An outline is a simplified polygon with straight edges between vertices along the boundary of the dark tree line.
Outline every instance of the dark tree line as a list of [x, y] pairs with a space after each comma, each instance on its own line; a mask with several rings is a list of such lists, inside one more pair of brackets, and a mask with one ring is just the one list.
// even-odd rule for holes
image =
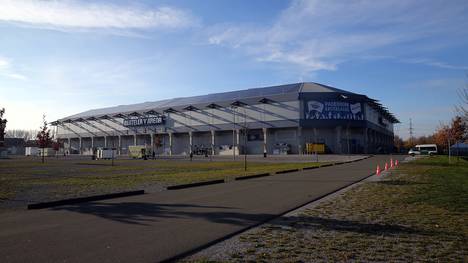
[[9, 129], [11, 130], [6, 130], [5, 138], [22, 138], [26, 141], [28, 140], [32, 140], [36, 139], [36, 136], [38, 132], [38, 130], [33, 130], [15, 129]]

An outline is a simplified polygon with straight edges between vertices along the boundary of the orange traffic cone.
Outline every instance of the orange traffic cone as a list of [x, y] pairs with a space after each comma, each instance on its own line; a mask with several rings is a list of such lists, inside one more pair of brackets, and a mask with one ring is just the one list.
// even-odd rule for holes
[[390, 168], [393, 168], [394, 166], [393, 159], [391, 158], [390, 164]]
[[380, 175], [380, 167], [378, 164], [376, 170], [376, 175]]
[[388, 169], [388, 163], [386, 161], [385, 166], [385, 171], [389, 170]]
[[395, 160], [395, 166], [398, 166], [398, 160]]

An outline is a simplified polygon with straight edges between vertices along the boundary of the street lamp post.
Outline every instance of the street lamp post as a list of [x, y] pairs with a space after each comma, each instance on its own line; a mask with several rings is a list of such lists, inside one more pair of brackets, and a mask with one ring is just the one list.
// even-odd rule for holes
[[[350, 149], [349, 134], [350, 116], [347, 116], [347, 150], [348, 160], [350, 157]], [[349, 105], [349, 97], [345, 95], [341, 94], [340, 97], [345, 100]]]
[[235, 160], [235, 150], [236, 142], [235, 144], [236, 136], [236, 117], [236, 106], [232, 105], [231, 107], [233, 114], [233, 139], [232, 146], [233, 156], [233, 160]]
[[212, 161], [213, 156], [215, 153], [215, 132], [214, 127], [215, 129], [214, 122], [214, 110], [219, 106], [211, 102], [207, 107], [212, 110], [209, 112], [210, 114], [211, 135], [211, 148], [210, 161]]
[[347, 145], [348, 159], [350, 158], [350, 147], [349, 132], [349, 121], [348, 119], [347, 130]]
[[448, 146], [448, 160], [450, 166], [451, 160], [451, 156], [450, 141], [450, 133], [449, 131], [447, 140]]
[[[213, 130], [211, 136], [211, 146], [210, 161], [212, 161], [212, 157], [214, 153], [215, 149], [214, 142], [215, 139], [214, 130]], [[213, 110], [214, 112], [214, 108], [215, 107], [211, 108], [211, 114], [210, 118], [211, 124], [211, 129], [213, 129], [214, 124], [213, 113], [214, 115]]]
[[113, 132], [112, 141], [112, 151], [111, 149], [112, 153], [112, 164], [110, 165], [114, 166], [114, 157], [115, 141], [115, 132]]
[[244, 148], [244, 171], [247, 171], [247, 134], [248, 130], [247, 129], [246, 112], [245, 107], [244, 110]]

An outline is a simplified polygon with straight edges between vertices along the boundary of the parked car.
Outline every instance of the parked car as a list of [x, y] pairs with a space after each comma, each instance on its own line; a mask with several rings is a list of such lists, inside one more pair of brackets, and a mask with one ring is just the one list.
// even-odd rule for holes
[[423, 144], [421, 145], [417, 145], [411, 149], [409, 150], [408, 154], [412, 156], [419, 155], [428, 155], [433, 156], [431, 155], [437, 154], [438, 150], [437, 149], [437, 145], [435, 144]]

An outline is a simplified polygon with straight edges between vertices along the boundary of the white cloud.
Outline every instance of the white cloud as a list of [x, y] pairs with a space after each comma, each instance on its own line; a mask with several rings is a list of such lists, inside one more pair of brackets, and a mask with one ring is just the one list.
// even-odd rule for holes
[[[462, 36], [467, 33], [468, 23], [468, 17], [464, 15], [468, 10], [468, 2], [463, 1], [447, 4], [443, 2], [418, 0], [408, 1], [393, 0], [385, 1], [340, 1], [298, 0], [292, 2], [290, 6], [282, 12], [270, 26], [250, 25], [231, 25], [217, 26], [208, 30], [208, 44], [219, 45], [235, 48], [244, 52], [258, 61], [278, 63], [295, 66], [307, 72], [319, 70], [335, 70], [340, 63], [355, 58], [378, 56], [387, 56], [389, 47], [405, 57], [405, 50], [398, 45], [419, 43], [426, 38], [439, 37], [433, 43], [439, 41], [445, 41], [445, 36]], [[447, 64], [433, 61], [425, 63], [436, 67], [453, 68]], [[422, 42], [418, 48], [427, 44]]]
[[197, 23], [197, 19], [192, 16], [189, 12], [179, 9], [171, 7], [147, 8], [140, 6], [123, 6], [74, 1], [76, 0], [56, 1], [16, 0], [0, 0], [0, 21], [20, 23], [21, 25], [61, 29], [61, 30], [73, 28], [84, 29], [164, 29], [183, 28], [190, 27]]
[[431, 59], [425, 58], [415, 58], [411, 59], [406, 59], [400, 60], [406, 63], [416, 64], [420, 64], [429, 66], [447, 69], [460, 70], [468, 70], [468, 66], [464, 66], [454, 65], [448, 63], [437, 61]]
[[13, 79], [21, 80], [25, 80], [27, 79], [26, 76], [14, 71], [11, 63], [10, 59], [3, 57], [0, 56], [0, 77], [5, 77]]

